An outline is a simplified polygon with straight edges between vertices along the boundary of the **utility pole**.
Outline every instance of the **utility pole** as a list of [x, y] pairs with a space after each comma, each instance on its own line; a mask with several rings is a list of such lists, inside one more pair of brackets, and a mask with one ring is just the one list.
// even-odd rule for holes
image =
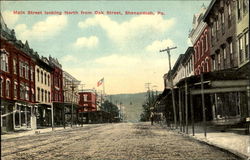
[[174, 118], [175, 128], [177, 128], [177, 120], [176, 111], [175, 104], [174, 91], [173, 86], [174, 88], [173, 83], [173, 76], [171, 72], [172, 68], [171, 70], [171, 59], [170, 50], [176, 49], [178, 47], [173, 47], [171, 48], [167, 47], [167, 49], [160, 50], [160, 52], [165, 52], [166, 50], [168, 54], [169, 66], [170, 81], [171, 85], [172, 99], [173, 106]]

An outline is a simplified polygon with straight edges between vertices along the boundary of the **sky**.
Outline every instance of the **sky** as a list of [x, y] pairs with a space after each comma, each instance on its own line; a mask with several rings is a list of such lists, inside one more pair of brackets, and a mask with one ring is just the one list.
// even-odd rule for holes
[[[14, 29], [17, 38], [23, 42], [28, 41], [30, 47], [36, 51], [42, 56], [51, 56], [57, 58], [62, 65], [63, 69], [79, 80], [85, 85], [83, 89], [90, 89], [94, 88], [98, 90], [104, 89], [102, 86], [97, 87], [97, 82], [104, 77], [105, 93], [108, 94], [133, 93], [146, 92], [145, 83], [151, 83], [155, 90], [161, 91], [164, 89], [163, 76], [169, 70], [167, 53], [158, 51], [169, 47], [177, 46], [177, 49], [171, 51], [171, 59], [172, 67], [180, 54], [183, 54], [191, 43], [188, 38], [189, 31], [192, 29], [192, 22], [194, 14], [198, 13], [203, 4], [208, 7], [210, 0], [183, 1], [175, 1], [73, 1], [1, 1], [1, 12], [5, 22], [10, 29]], [[125, 11], [136, 12], [153, 12], [155, 15], [126, 15]], [[114, 15], [106, 14], [108, 11], [119, 12], [122, 14]], [[26, 14], [15, 14], [14, 11], [24, 11]], [[28, 14], [28, 11], [36, 12], [40, 12], [43, 14]], [[45, 14], [45, 12], [55, 12], [63, 14]], [[78, 12], [78, 14], [66, 14], [65, 11], [74, 13]], [[93, 14], [81, 14], [81, 12], [90, 12]], [[105, 14], [94, 14], [102, 12]]]

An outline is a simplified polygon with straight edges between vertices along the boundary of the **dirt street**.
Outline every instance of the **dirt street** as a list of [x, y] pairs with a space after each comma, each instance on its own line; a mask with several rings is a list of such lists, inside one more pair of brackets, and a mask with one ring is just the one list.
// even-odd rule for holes
[[2, 151], [1, 155], [3, 160], [11, 159], [33, 159], [40, 160], [45, 159], [49, 160], [54, 159], [79, 159], [86, 160], [84, 159], [113, 160], [149, 160], [153, 159], [162, 160], [184, 160], [188, 159], [193, 160], [215, 160], [238, 159], [234, 155], [224, 152], [210, 146], [201, 143], [168, 130], [160, 128], [159, 126], [152, 126], [148, 123], [122, 123], [118, 124], [94, 124], [76, 128], [57, 131], [10, 139], [2, 140]]

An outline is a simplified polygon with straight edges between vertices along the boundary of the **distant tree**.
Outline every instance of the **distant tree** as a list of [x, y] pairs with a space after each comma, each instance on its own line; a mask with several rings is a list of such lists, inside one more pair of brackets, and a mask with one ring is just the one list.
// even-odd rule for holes
[[148, 96], [147, 96], [146, 100], [142, 106], [143, 110], [143, 111], [140, 116], [140, 121], [149, 121], [150, 117], [150, 115], [151, 109], [149, 108], [153, 107], [154, 101], [155, 101], [157, 96], [155, 95], [154, 94], [154, 93], [149, 90], [148, 92]]
[[111, 102], [107, 100], [106, 99], [102, 105], [101, 105], [100, 109], [104, 111], [109, 112], [112, 116], [113, 117], [118, 117], [119, 115], [119, 110], [117, 106]]

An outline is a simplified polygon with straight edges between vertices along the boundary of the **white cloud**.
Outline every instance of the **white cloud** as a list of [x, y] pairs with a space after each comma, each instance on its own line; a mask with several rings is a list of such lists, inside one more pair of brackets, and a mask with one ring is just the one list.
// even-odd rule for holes
[[128, 42], [132, 40], [137, 39], [144, 37], [145, 38], [150, 39], [150, 37], [157, 35], [159, 35], [165, 32], [175, 24], [175, 19], [173, 18], [165, 20], [161, 15], [150, 16], [146, 15], [142, 15], [131, 18], [130, 20], [119, 23], [113, 20], [109, 17], [105, 15], [96, 15], [95, 17], [89, 18], [84, 21], [79, 22], [78, 25], [79, 27], [84, 29], [85, 28], [93, 26], [99, 26], [106, 31], [109, 38], [116, 42], [120, 43], [121, 42], [123, 43]]
[[98, 37], [94, 36], [89, 36], [91, 37], [82, 37], [78, 38], [74, 44], [75, 47], [80, 48], [85, 48], [83, 47], [88, 48], [92, 48], [97, 46], [99, 42], [99, 41]]
[[33, 39], [40, 40], [45, 40], [50, 38], [58, 34], [67, 24], [67, 17], [64, 15], [59, 15], [57, 16], [51, 16], [47, 17], [44, 21], [40, 21], [36, 23], [30, 28], [25, 24], [19, 24], [15, 27], [15, 31], [16, 31], [18, 37], [23, 40], [29, 40]]
[[124, 56], [116, 54], [112, 54], [112, 55], [104, 57], [99, 58], [95, 60], [95, 62], [103, 65], [109, 66], [113, 66], [120, 67], [126, 65], [124, 66], [129, 66], [137, 64], [139, 61], [138, 59], [134, 57]]
[[173, 41], [170, 39], [165, 39], [167, 40], [159, 41], [155, 41], [151, 44], [146, 47], [146, 49], [145, 47], [146, 51], [151, 52], [159, 52], [159, 50], [164, 49], [168, 47], [173, 47], [175, 45]]
[[13, 14], [13, 12], [6, 10], [8, 11], [3, 11], [2, 15], [5, 22], [9, 28], [13, 28], [14, 24], [15, 25], [19, 18], [19, 15], [17, 14]]
[[62, 62], [66, 63], [71, 62], [77, 63], [75, 62], [77, 62], [77, 58], [71, 55], [67, 55], [61, 58]]

